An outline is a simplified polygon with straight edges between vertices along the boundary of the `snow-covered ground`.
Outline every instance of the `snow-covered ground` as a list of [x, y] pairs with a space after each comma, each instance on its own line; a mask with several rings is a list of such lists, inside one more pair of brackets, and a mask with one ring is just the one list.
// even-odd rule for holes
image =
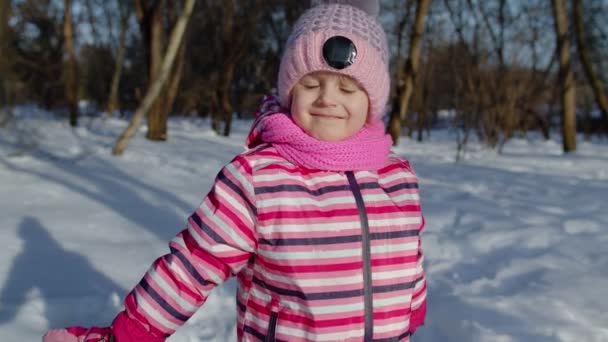
[[[132, 141], [123, 157], [114, 157], [109, 152], [116, 137], [126, 125], [125, 121], [82, 118], [80, 129], [70, 129], [65, 120], [59, 120], [35, 108], [25, 107], [16, 110], [16, 119], [0, 130], [0, 341], [38, 341], [45, 329], [70, 325], [108, 325], [120, 308], [121, 300], [157, 256], [167, 251], [166, 242], [183, 227], [186, 216], [200, 203], [220, 167], [240, 151], [250, 122], [236, 122], [235, 132], [229, 139], [214, 135], [205, 120], [171, 119], [168, 143], [148, 142], [141, 133]], [[535, 341], [608, 341], [608, 142], [581, 142], [576, 153], [564, 156], [559, 141], [514, 139], [506, 145], [503, 156], [472, 144], [463, 162], [454, 163], [455, 141], [444, 131], [437, 131], [431, 140], [421, 144], [404, 139], [395, 151], [411, 160], [419, 175], [427, 227], [423, 240], [430, 291], [427, 323], [416, 335], [413, 341]], [[170, 342], [235, 341], [235, 282], [231, 281], [216, 290], [202, 310], [171, 338]]]

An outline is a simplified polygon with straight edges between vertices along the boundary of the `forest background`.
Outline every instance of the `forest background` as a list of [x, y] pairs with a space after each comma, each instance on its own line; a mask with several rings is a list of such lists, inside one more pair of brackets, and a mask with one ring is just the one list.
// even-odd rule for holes
[[[278, 0], [223, 1], [217, 0], [109, 0], [0, 0], [0, 124], [10, 120], [12, 107], [19, 104], [35, 104], [64, 116], [75, 127], [81, 115], [121, 116], [131, 121], [131, 125], [117, 140], [113, 153], [122, 154], [136, 127], [146, 119], [148, 140], [168, 140], [167, 119], [172, 116], [208, 116], [213, 129], [221, 135], [230, 136], [233, 117], [251, 117], [262, 95], [273, 93], [282, 49], [294, 20], [309, 6], [308, 1]], [[508, 139], [538, 130], [547, 139], [553, 134], [562, 134], [563, 151], [576, 151], [577, 132], [586, 137], [608, 133], [608, 29], [602, 23], [608, 22], [608, 0], [530, 0], [381, 0], [381, 21], [388, 35], [391, 50], [392, 96], [387, 117], [388, 129], [396, 143], [402, 134], [422, 141], [429, 136], [433, 126], [448, 126], [455, 130], [459, 151], [473, 138], [500, 152]]]

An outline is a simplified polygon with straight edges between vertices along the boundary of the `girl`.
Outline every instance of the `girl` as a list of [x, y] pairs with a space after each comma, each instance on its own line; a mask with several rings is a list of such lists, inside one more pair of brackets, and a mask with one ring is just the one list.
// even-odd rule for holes
[[385, 133], [382, 117], [390, 89], [387, 42], [383, 30], [376, 19], [378, 3], [363, 7], [353, 3], [320, 1], [301, 16], [288, 40], [278, 75], [278, 98], [268, 96], [263, 100], [247, 142], [248, 150], [237, 156], [221, 170], [211, 191], [187, 221], [187, 227], [170, 242], [170, 253], [157, 259], [140, 282], [126, 297], [124, 309], [107, 329], [75, 327], [49, 331], [43, 342], [94, 341], [137, 342], [164, 341], [202, 306], [212, 289], [232, 276], [237, 276], [237, 336], [240, 341], [409, 341], [411, 334], [423, 323], [426, 309], [426, 286], [420, 240], [424, 222], [420, 209], [417, 180], [410, 163], [390, 153], [391, 140]]

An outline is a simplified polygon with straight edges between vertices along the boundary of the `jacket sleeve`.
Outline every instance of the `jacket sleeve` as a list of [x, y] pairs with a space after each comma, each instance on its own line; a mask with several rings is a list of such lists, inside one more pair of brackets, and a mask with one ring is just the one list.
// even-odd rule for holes
[[255, 200], [250, 167], [244, 158], [238, 157], [220, 171], [210, 192], [187, 221], [186, 228], [169, 243], [170, 253], [158, 258], [149, 269], [138, 284], [125, 298], [125, 310], [115, 320], [112, 326], [117, 342], [162, 341], [188, 320], [205, 301], [212, 289], [240, 271], [245, 266], [257, 247], [255, 232], [256, 213]]
[[[423, 265], [424, 261], [424, 255], [422, 249], [421, 239], [419, 239], [418, 246], [418, 252], [416, 278], [416, 282], [412, 299], [410, 322], [410, 332], [414, 332], [419, 326], [424, 325], [426, 314], [427, 298], [427, 289], [426, 278]], [[425, 225], [424, 217], [422, 217], [422, 223], [419, 234], [421, 235]]]

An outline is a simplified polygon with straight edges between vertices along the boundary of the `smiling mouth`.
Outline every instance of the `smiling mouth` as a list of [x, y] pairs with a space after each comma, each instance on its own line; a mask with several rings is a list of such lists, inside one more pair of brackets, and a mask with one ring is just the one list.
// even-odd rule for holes
[[316, 117], [328, 119], [344, 119], [344, 118], [338, 115], [335, 115], [323, 113], [311, 113], [310, 115], [314, 117]]

